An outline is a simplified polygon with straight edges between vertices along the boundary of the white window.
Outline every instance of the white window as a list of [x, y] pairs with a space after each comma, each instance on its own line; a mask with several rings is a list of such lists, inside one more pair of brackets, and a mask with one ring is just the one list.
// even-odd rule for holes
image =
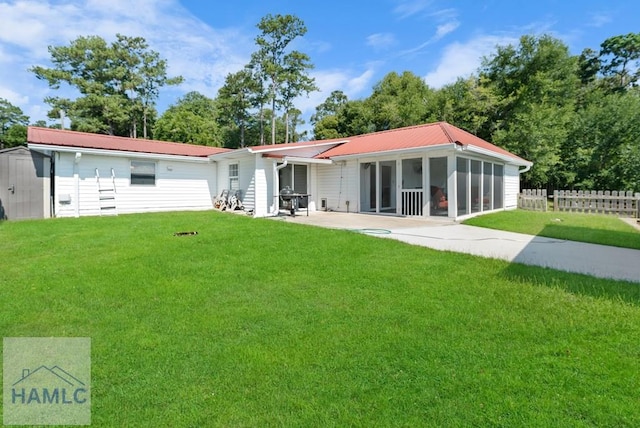
[[238, 172], [239, 170], [237, 162], [236, 164], [230, 164], [229, 167], [229, 189], [232, 191], [239, 190], [239, 177]]
[[156, 166], [155, 162], [143, 161], [131, 161], [131, 174], [130, 178], [131, 182], [131, 185], [155, 185], [156, 174], [155, 170]]

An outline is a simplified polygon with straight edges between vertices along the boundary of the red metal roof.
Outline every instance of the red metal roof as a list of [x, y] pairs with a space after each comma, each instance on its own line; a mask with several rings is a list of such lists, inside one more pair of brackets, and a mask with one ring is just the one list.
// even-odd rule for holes
[[27, 143], [80, 148], [149, 153], [157, 154], [202, 157], [229, 151], [231, 149], [180, 143], [176, 143], [143, 139], [138, 139], [72, 131], [35, 127], [28, 127]]
[[438, 122], [429, 124], [420, 125], [361, 135], [347, 138], [348, 142], [344, 143], [326, 151], [317, 157], [330, 158], [340, 156], [367, 154], [423, 147], [454, 144], [469, 145], [505, 156], [524, 161], [525, 160], [470, 133], [445, 122]]

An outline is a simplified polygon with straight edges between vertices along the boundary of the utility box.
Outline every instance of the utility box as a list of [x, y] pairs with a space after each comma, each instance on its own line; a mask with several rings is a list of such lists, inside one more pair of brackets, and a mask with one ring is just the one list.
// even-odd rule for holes
[[327, 198], [321, 198], [320, 210], [323, 211], [327, 211]]

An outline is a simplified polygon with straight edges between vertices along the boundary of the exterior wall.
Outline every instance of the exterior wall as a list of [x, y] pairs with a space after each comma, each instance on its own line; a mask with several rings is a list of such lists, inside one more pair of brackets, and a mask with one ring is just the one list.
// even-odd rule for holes
[[518, 196], [520, 189], [520, 182], [519, 167], [514, 165], [505, 165], [504, 176], [504, 194], [505, 192], [504, 207], [506, 209], [517, 209]]
[[[359, 212], [359, 199], [358, 191], [359, 187], [358, 178], [358, 162], [355, 160], [348, 161], [339, 161], [331, 165], [317, 165], [316, 172], [317, 176], [316, 197], [314, 197], [316, 204], [316, 209], [320, 210], [322, 198], [327, 200], [327, 210], [343, 212]], [[349, 205], [347, 209], [347, 201], [349, 201]]]
[[254, 155], [249, 154], [235, 159], [227, 159], [216, 162], [217, 168], [217, 182], [216, 195], [220, 195], [223, 190], [230, 189], [229, 172], [229, 165], [234, 164], [238, 164], [238, 173], [240, 196], [245, 210], [254, 210], [256, 201], [255, 196], [255, 164]]
[[[77, 159], [75, 153], [56, 153], [55, 174], [54, 204], [56, 216], [61, 217], [94, 215], [101, 215], [98, 190], [95, 170], [99, 171], [102, 188], [115, 184], [115, 201], [117, 213], [141, 213], [146, 212], [211, 209], [213, 205], [212, 199], [215, 195], [216, 169], [214, 164], [178, 159], [174, 160], [127, 157], [108, 156], [84, 154]], [[155, 185], [130, 185], [130, 164], [131, 160], [153, 161], [156, 165], [156, 174]], [[116, 179], [111, 178], [112, 168]]]
[[277, 204], [274, 208], [273, 171], [275, 161], [271, 159], [261, 157], [260, 155], [255, 155], [255, 170], [253, 180], [253, 187], [255, 195], [255, 201], [254, 216], [259, 217], [263, 217], [274, 214], [274, 209], [277, 209]]

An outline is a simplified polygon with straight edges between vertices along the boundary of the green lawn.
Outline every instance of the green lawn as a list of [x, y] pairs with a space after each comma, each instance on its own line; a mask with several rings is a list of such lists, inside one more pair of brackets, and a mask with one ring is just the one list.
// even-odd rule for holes
[[[97, 426], [199, 427], [204, 426], [554, 426], [640, 426], [639, 398], [640, 366], [640, 288], [637, 284], [610, 281], [458, 254], [446, 253], [346, 231], [333, 230], [213, 212], [197, 212], [0, 223], [0, 330], [3, 336], [79, 336], [92, 338], [92, 425]], [[173, 236], [178, 231], [199, 231], [196, 236]]]
[[561, 212], [538, 212], [522, 210], [512, 210], [483, 215], [465, 220], [464, 224], [502, 230], [561, 239], [636, 249], [640, 249], [640, 231], [615, 216]]

